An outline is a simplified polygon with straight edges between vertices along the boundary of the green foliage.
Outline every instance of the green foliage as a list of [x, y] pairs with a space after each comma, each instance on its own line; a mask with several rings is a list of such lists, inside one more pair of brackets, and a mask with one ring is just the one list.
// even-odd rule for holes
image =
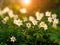
[[[57, 29], [52, 28], [50, 23], [49, 25], [48, 22], [45, 20], [47, 20], [46, 17], [41, 20], [45, 21], [50, 27], [46, 30], [45, 30], [42, 28], [38, 28], [37, 24], [36, 26], [34, 26], [32, 24], [31, 28], [27, 28], [25, 24], [27, 23], [25, 22], [22, 23], [25, 25], [19, 26], [18, 26], [13, 23], [13, 19], [11, 18], [10, 17], [6, 24], [3, 24], [1, 20], [7, 15], [9, 14], [4, 14], [4, 16], [0, 17], [0, 45], [60, 45], [60, 25], [57, 26]], [[10, 39], [13, 35], [16, 39], [16, 41], [15, 42], [11, 42], [11, 39]], [[31, 23], [29, 20], [26, 22], [30, 22]]]
[[[17, 42], [17, 45], [30, 45], [28, 44], [33, 45], [37, 45], [37, 42], [42, 43], [47, 42], [46, 45], [49, 43], [51, 44], [52, 43], [60, 44], [60, 37], [59, 32], [58, 32], [60, 28], [57, 30], [53, 29], [49, 29], [46, 31], [42, 29], [34, 28], [33, 27], [31, 31], [31, 27], [30, 29], [26, 29], [26, 28], [22, 26], [23, 27], [19, 27], [16, 25], [12, 24], [12, 20], [9, 20], [7, 24], [0, 24], [0, 42], [1, 44], [0, 45], [9, 45], [9, 41], [11, 44], [10, 38], [11, 36], [15, 36], [17, 40], [15, 40], [17, 41], [13, 44], [16, 45]], [[0, 19], [1, 19], [1, 18], [0, 17]], [[1, 23], [1, 22], [0, 21], [0, 23]], [[2, 44], [2, 42], [3, 42], [3, 43]], [[42, 44], [41, 43], [41, 45], [42, 45]]]

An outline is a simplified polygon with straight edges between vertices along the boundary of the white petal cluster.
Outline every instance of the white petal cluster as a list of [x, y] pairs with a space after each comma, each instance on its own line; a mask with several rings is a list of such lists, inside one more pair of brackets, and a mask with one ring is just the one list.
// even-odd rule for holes
[[2, 11], [3, 14], [8, 12], [9, 10], [8, 6], [7, 8], [6, 6]]
[[15, 24], [19, 26], [23, 25], [22, 20], [19, 19], [15, 19], [14, 21], [14, 25]]
[[4, 19], [3, 17], [2, 23], [5, 24], [6, 24], [9, 19], [9, 17], [7, 15]]
[[43, 30], [47, 30], [48, 28], [47, 24], [44, 23], [46, 22], [42, 22], [38, 25], [43, 28], [45, 29]]
[[52, 14], [52, 19], [54, 19], [58, 16], [56, 14]]
[[37, 20], [39, 20], [40, 21], [44, 15], [44, 13], [42, 13], [36, 12], [36, 16]]
[[29, 22], [30, 20], [34, 26], [37, 25], [38, 22], [34, 17], [30, 16], [29, 18]]
[[9, 10], [8, 13], [9, 17], [12, 18], [13, 18], [14, 15], [12, 10]]
[[14, 15], [13, 18], [14, 19], [18, 19], [18, 15]]
[[58, 23], [59, 23], [59, 20], [58, 19], [54, 19], [53, 22], [53, 27], [56, 28]]
[[57, 28], [57, 24], [59, 23], [59, 19], [57, 19], [57, 15], [56, 14], [52, 14], [53, 24], [52, 26], [55, 28]]
[[22, 8], [21, 10], [20, 8], [20, 12], [24, 14], [27, 13], [27, 9], [26, 8]]
[[48, 22], [52, 23], [51, 22], [53, 21], [51, 17], [48, 17]]
[[11, 42], [15, 42], [16, 40], [17, 39], [13, 36], [10, 38]]
[[51, 16], [51, 12], [48, 11], [44, 14], [47, 16]]
[[33, 16], [29, 16], [29, 20], [32, 21], [36, 20], [35, 19]]
[[31, 23], [26, 23], [26, 27], [29, 28], [31, 27]]
[[56, 24], [60, 23], [59, 22], [59, 20], [58, 19], [54, 19], [53, 23]]
[[[20, 26], [25, 24], [27, 28], [31, 28], [33, 23], [33, 26], [38, 26], [38, 24], [39, 24], [39, 27], [41, 27], [44, 28], [44, 30], [47, 30], [49, 27], [45, 22], [47, 22], [48, 24], [52, 24], [53, 27], [57, 27], [58, 22], [59, 23], [59, 19], [57, 19], [57, 15], [56, 14], [52, 14], [51, 12], [48, 11], [44, 13], [37, 12], [35, 13], [35, 17], [34, 16], [29, 16], [28, 18], [26, 17], [23, 18], [23, 20], [20, 20], [19, 16], [17, 14], [14, 14], [13, 10], [9, 9], [8, 7], [4, 8], [3, 10], [0, 10], [0, 16], [5, 18], [2, 19], [2, 22], [3, 24], [6, 24], [7, 22], [10, 18], [12, 19], [14, 24], [20, 27]], [[27, 13], [27, 9], [23, 8], [19, 10], [21, 13], [25, 14], [25, 13]], [[7, 13], [7, 16], [3, 14]], [[28, 24], [27, 22], [29, 22]], [[6, 17], [5, 16], [6, 16]], [[40, 24], [39, 23], [40, 23]], [[13, 42], [14, 42], [14, 41]]]
[[34, 20], [32, 21], [33, 25], [37, 25], [38, 21], [36, 20]]
[[48, 15], [48, 22], [52, 23], [50, 22], [54, 23], [51, 25], [56, 28], [58, 23], [59, 23], [59, 19], [58, 21], [57, 16], [56, 14], [51, 14], [51, 12], [47, 11], [46, 14], [47, 17]]
[[28, 21], [28, 19], [29, 18], [25, 17], [23, 19], [24, 22]]

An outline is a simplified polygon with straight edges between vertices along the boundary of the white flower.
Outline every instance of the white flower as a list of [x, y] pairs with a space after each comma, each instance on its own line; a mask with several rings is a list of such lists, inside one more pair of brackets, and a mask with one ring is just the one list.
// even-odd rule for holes
[[31, 27], [31, 23], [27, 23], [26, 25], [29, 29]]
[[19, 20], [15, 19], [14, 18], [14, 22], [12, 23], [17, 24], [17, 21]]
[[8, 13], [9, 17], [12, 18], [14, 17], [13, 11], [11, 10], [9, 10]]
[[45, 14], [47, 15], [45, 16], [51, 16], [51, 12], [47, 11]]
[[58, 19], [54, 19], [52, 27], [56, 29], [57, 27], [58, 22], [59, 24], [59, 20]]
[[54, 19], [58, 16], [56, 14], [52, 14], [52, 19]]
[[55, 24], [53, 23], [52, 27], [56, 29], [57, 28], [57, 24]]
[[17, 39], [13, 36], [9, 39], [11, 39], [11, 42], [15, 42], [16, 40]]
[[14, 25], [15, 24], [19, 26], [21, 26], [23, 24], [21, 20], [19, 19], [17, 20], [16, 18], [14, 21]]
[[48, 22], [52, 23], [50, 22], [52, 22], [52, 18], [50, 17], [48, 17]]
[[48, 26], [44, 23], [46, 22], [41, 22], [39, 25], [39, 27], [45, 28], [43, 29], [46, 30], [48, 29]]
[[40, 13], [38, 12], [36, 12], [35, 16], [36, 14], [36, 17], [39, 17]]
[[15, 19], [18, 19], [18, 15], [13, 15], [14, 20]]
[[5, 24], [6, 24], [7, 20], [8, 22], [9, 17], [7, 15], [4, 19], [3, 17], [2, 23]]
[[41, 21], [39, 20], [41, 20], [40, 16], [36, 18], [38, 19], [37, 20]]
[[34, 20], [32, 21], [33, 25], [37, 25], [38, 21], [36, 20]]
[[7, 7], [5, 7], [2, 12], [3, 14], [8, 12], [9, 10], [9, 8]]
[[44, 15], [44, 13], [40, 13], [40, 16], [43, 17]]
[[29, 16], [29, 20], [31, 21], [35, 20], [35, 18], [31, 16]]
[[56, 24], [60, 23], [59, 22], [59, 20], [58, 19], [54, 19], [53, 23]]
[[7, 20], [10, 18], [7, 16], [4, 18]]
[[20, 8], [20, 12], [24, 14], [27, 13], [27, 9], [26, 8], [22, 8], [21, 10]]
[[28, 19], [29, 18], [25, 17], [23, 19], [24, 22], [28, 21]]
[[38, 21], [37, 20], [36, 21], [34, 17], [30, 16], [29, 18], [29, 22], [30, 21], [34, 24], [32, 25], [37, 25]]
[[6, 24], [7, 21], [6, 20], [2, 20], [2, 23], [5, 24]]
[[41, 20], [44, 15], [44, 13], [40, 13], [40, 16]]
[[40, 27], [44, 27], [45, 23], [46, 22], [42, 22], [38, 25], [40, 25]]
[[46, 29], [47, 31], [48, 27], [45, 23], [44, 28], [45, 31]]
[[36, 15], [37, 20], [39, 20], [40, 21], [44, 15], [43, 13], [40, 13]]

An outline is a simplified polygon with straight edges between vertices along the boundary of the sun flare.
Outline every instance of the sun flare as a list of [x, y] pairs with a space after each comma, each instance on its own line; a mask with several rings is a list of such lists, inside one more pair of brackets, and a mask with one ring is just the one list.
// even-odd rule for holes
[[22, 4], [29, 5], [31, 2], [31, 0], [21, 0]]

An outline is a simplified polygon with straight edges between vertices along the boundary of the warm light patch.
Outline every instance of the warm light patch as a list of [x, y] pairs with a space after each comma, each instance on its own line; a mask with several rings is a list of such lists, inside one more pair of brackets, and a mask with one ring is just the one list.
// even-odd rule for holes
[[22, 4], [29, 5], [31, 2], [31, 0], [21, 0]]
[[19, 10], [21, 11], [19, 12], [23, 13], [27, 13], [27, 9], [25, 8], [23, 8]]

